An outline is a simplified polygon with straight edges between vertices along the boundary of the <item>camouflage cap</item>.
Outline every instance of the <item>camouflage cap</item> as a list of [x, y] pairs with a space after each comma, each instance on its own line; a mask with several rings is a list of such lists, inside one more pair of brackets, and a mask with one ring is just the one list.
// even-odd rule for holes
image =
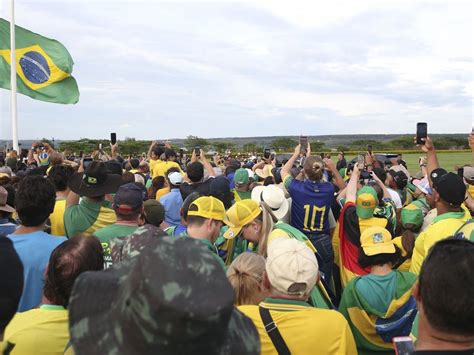
[[135, 232], [128, 236], [124, 237], [113, 238], [110, 242], [111, 255], [113, 263], [116, 263], [129, 258], [139, 255], [143, 250], [151, 245], [156, 238], [167, 236], [165, 232], [156, 226], [149, 224], [143, 226], [136, 229]]
[[259, 336], [252, 321], [234, 307], [234, 292], [217, 260], [200, 241], [189, 238], [164, 237], [154, 239], [137, 256], [123, 261], [104, 271], [86, 272], [80, 275], [76, 281], [70, 298], [69, 315], [69, 324], [72, 346], [76, 354], [146, 354], [150, 353], [171, 354], [177, 353], [214, 354], [260, 354]]

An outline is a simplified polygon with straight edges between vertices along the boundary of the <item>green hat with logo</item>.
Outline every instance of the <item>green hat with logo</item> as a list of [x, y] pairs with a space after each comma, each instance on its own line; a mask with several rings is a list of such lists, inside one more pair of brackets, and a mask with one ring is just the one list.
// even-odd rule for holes
[[356, 200], [356, 211], [359, 218], [366, 219], [373, 217], [373, 214], [378, 202], [378, 197], [376, 192], [374, 188], [369, 186], [365, 186], [358, 190]]
[[412, 203], [403, 208], [401, 212], [401, 221], [403, 228], [404, 226], [405, 229], [408, 224], [414, 225], [416, 230], [417, 229], [422, 225], [424, 217], [423, 212], [416, 204]]
[[243, 168], [239, 168], [241, 169], [237, 169], [234, 176], [234, 183], [237, 185], [244, 185], [248, 183], [249, 181], [249, 175], [247, 170]]

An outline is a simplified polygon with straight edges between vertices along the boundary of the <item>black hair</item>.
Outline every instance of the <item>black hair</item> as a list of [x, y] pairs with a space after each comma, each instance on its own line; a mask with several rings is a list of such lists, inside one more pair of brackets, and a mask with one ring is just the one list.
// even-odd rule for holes
[[185, 221], [187, 221], [189, 208], [192, 202], [193, 202], [200, 197], [201, 197], [201, 194], [198, 192], [193, 192], [190, 194], [184, 199], [183, 204], [181, 208], [182, 212], [182, 216]]
[[386, 172], [383, 168], [375, 167], [374, 167], [372, 171], [373, 171], [378, 178], [379, 178], [384, 184], [387, 177], [387, 173]]
[[49, 172], [48, 176], [48, 180], [52, 182], [55, 187], [56, 191], [64, 191], [67, 189], [68, 185], [70, 179], [74, 173], [74, 169], [70, 166], [66, 165], [54, 165]]
[[187, 167], [186, 172], [189, 179], [194, 183], [199, 182], [203, 179], [204, 175], [204, 169], [203, 165], [199, 162], [191, 162]]
[[54, 304], [67, 307], [74, 283], [77, 277], [82, 273], [86, 271], [95, 271], [102, 270], [104, 266], [103, 251], [100, 241], [94, 236], [80, 234], [69, 239], [54, 249], [50, 256], [43, 292], [47, 299]]
[[401, 258], [401, 251], [395, 244], [395, 253], [390, 254], [386, 253], [369, 256], [365, 254], [362, 247], [359, 248], [359, 254], [358, 261], [359, 265], [363, 268], [390, 263], [395, 266]]
[[157, 191], [165, 187], [165, 177], [163, 176], [157, 176], [152, 179], [152, 185], [148, 190], [148, 195], [149, 199], [155, 199]]
[[470, 337], [474, 334], [474, 303], [471, 298], [474, 293], [474, 257], [474, 243], [464, 239], [449, 238], [440, 241], [433, 246], [422, 264], [419, 276], [419, 294], [427, 320], [432, 328], [445, 333]]
[[22, 225], [30, 227], [35, 227], [40, 225], [45, 222], [54, 209], [56, 197], [55, 189], [52, 183], [41, 176], [34, 175], [32, 176], [27, 176], [19, 183], [17, 192], [15, 198], [15, 204], [18, 215]]
[[139, 159], [135, 158], [133, 158], [129, 160], [131, 167], [134, 169], [138, 169], [140, 163]]
[[177, 156], [175, 151], [172, 149], [167, 148], [166, 150], [165, 148], [165, 152], [164, 150], [166, 160], [167, 160], [172, 157], [176, 157]]
[[153, 151], [154, 155], [158, 158], [160, 158], [163, 153], [165, 152], [165, 148], [162, 146], [155, 146], [153, 149]]
[[273, 184], [274, 184], [274, 181], [273, 176], [269, 176], [265, 178], [264, 181], [263, 185], [266, 186]]
[[383, 195], [383, 191], [381, 187], [376, 183], [375, 183], [368, 185], [370, 186], [374, 189], [377, 195], [378, 200], [378, 204], [381, 208], [382, 207], [384, 206]]

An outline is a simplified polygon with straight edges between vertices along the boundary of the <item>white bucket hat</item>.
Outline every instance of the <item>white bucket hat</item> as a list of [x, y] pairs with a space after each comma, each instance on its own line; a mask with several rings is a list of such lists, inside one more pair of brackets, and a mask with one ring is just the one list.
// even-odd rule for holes
[[270, 209], [274, 215], [278, 220], [284, 220], [287, 215], [289, 211], [289, 202], [285, 197], [284, 193], [282, 189], [274, 185], [270, 185], [266, 186], [256, 186], [252, 191], [251, 195], [251, 199], [257, 202], [265, 202]]

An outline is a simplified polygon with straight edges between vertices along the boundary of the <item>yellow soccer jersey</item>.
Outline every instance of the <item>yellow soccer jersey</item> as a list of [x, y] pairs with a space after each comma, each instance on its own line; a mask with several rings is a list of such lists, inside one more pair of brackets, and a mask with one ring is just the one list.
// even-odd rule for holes
[[66, 209], [66, 199], [57, 199], [55, 205], [54, 209], [49, 218], [51, 225], [51, 234], [57, 236], [66, 236], [64, 224], [64, 213]]
[[252, 305], [238, 306], [239, 310], [252, 320], [258, 331], [261, 343], [261, 355], [278, 354], [270, 338], [265, 330], [263, 322], [259, 313], [259, 306], [269, 309], [272, 318], [291, 353], [296, 355], [301, 354], [357, 354], [355, 342], [349, 326], [346, 320], [341, 314], [334, 310], [329, 310], [314, 308], [307, 303], [302, 301], [268, 298], [258, 306]]
[[39, 308], [16, 314], [5, 330], [5, 341], [14, 345], [11, 355], [52, 354], [63, 354], [69, 340], [68, 321], [68, 311], [61, 306], [47, 305], [43, 305]]
[[463, 209], [461, 212], [453, 212], [445, 213], [436, 217], [428, 227], [422, 232], [418, 236], [415, 242], [415, 246], [413, 252], [410, 269], [409, 271], [418, 275], [420, 271], [423, 262], [431, 247], [437, 242], [451, 236], [470, 218], [470, 214]]

